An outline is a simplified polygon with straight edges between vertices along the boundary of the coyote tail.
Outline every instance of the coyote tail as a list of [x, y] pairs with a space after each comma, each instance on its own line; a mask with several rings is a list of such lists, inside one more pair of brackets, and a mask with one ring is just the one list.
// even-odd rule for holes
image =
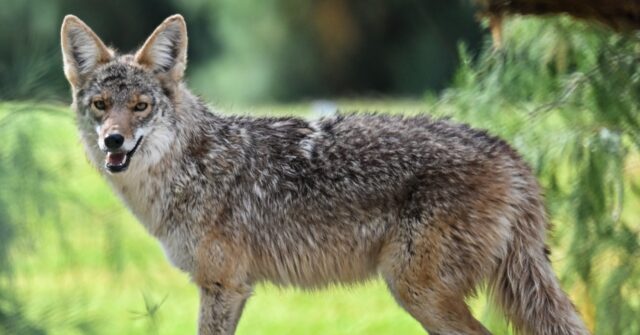
[[506, 257], [502, 260], [494, 277], [490, 279], [489, 286], [493, 297], [503, 309], [518, 334], [535, 335], [588, 335], [589, 333], [574, 306], [562, 290], [550, 264], [548, 253], [544, 240], [546, 229], [546, 217], [543, 207], [536, 198], [533, 202], [535, 206], [528, 206], [528, 210], [519, 216], [513, 228], [513, 233]]

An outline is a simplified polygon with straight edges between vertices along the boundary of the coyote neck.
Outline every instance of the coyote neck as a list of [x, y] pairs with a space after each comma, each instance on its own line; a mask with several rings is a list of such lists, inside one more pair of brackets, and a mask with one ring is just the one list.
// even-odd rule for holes
[[[162, 155], [141, 150], [134, 159], [138, 162], [132, 162], [130, 169], [124, 173], [114, 175], [105, 173], [107, 179], [116, 192], [142, 224], [155, 236], [159, 235], [162, 228], [162, 209], [167, 201], [167, 189], [171, 186], [171, 181], [178, 172], [176, 162], [180, 160], [181, 153], [179, 141], [172, 138], [172, 144], [166, 146], [172, 149]], [[150, 141], [154, 139], [152, 135], [144, 140]], [[158, 155], [160, 157], [148, 158], [153, 155]], [[154, 164], [154, 160], [159, 163]]]

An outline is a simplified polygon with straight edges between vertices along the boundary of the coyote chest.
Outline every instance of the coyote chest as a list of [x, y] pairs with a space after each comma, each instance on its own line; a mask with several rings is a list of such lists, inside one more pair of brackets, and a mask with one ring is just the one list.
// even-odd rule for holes
[[173, 265], [185, 272], [193, 274], [195, 270], [195, 259], [194, 255], [195, 251], [195, 243], [188, 243], [194, 240], [193, 236], [183, 227], [171, 231], [159, 238], [160, 241], [166, 256]]
[[[200, 232], [197, 226], [188, 224], [196, 219], [185, 217], [190, 213], [186, 211], [179, 213], [172, 213], [170, 209], [176, 201], [175, 195], [170, 192], [172, 188], [155, 181], [135, 174], [135, 165], [128, 175], [119, 175], [111, 177], [113, 185], [130, 209], [147, 230], [159, 240], [167, 257], [173, 265], [185, 272], [194, 274], [194, 253]], [[176, 207], [175, 211], [182, 211]], [[183, 222], [171, 222], [179, 220]]]

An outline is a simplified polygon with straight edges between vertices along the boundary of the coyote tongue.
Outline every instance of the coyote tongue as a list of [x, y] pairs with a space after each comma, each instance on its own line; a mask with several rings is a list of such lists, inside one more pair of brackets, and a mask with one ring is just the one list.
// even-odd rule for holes
[[123, 165], [126, 161], [126, 153], [122, 152], [117, 153], [113, 153], [109, 152], [106, 156], [106, 160], [108, 165], [115, 166], [119, 166]]

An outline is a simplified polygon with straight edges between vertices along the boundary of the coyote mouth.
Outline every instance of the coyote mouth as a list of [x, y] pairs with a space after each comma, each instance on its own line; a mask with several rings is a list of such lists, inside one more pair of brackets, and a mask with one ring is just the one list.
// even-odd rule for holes
[[143, 136], [141, 136], [136, 143], [133, 149], [128, 152], [121, 151], [117, 152], [107, 152], [105, 160], [105, 167], [109, 172], [114, 173], [125, 171], [128, 167], [130, 163], [132, 157], [141, 143]]

